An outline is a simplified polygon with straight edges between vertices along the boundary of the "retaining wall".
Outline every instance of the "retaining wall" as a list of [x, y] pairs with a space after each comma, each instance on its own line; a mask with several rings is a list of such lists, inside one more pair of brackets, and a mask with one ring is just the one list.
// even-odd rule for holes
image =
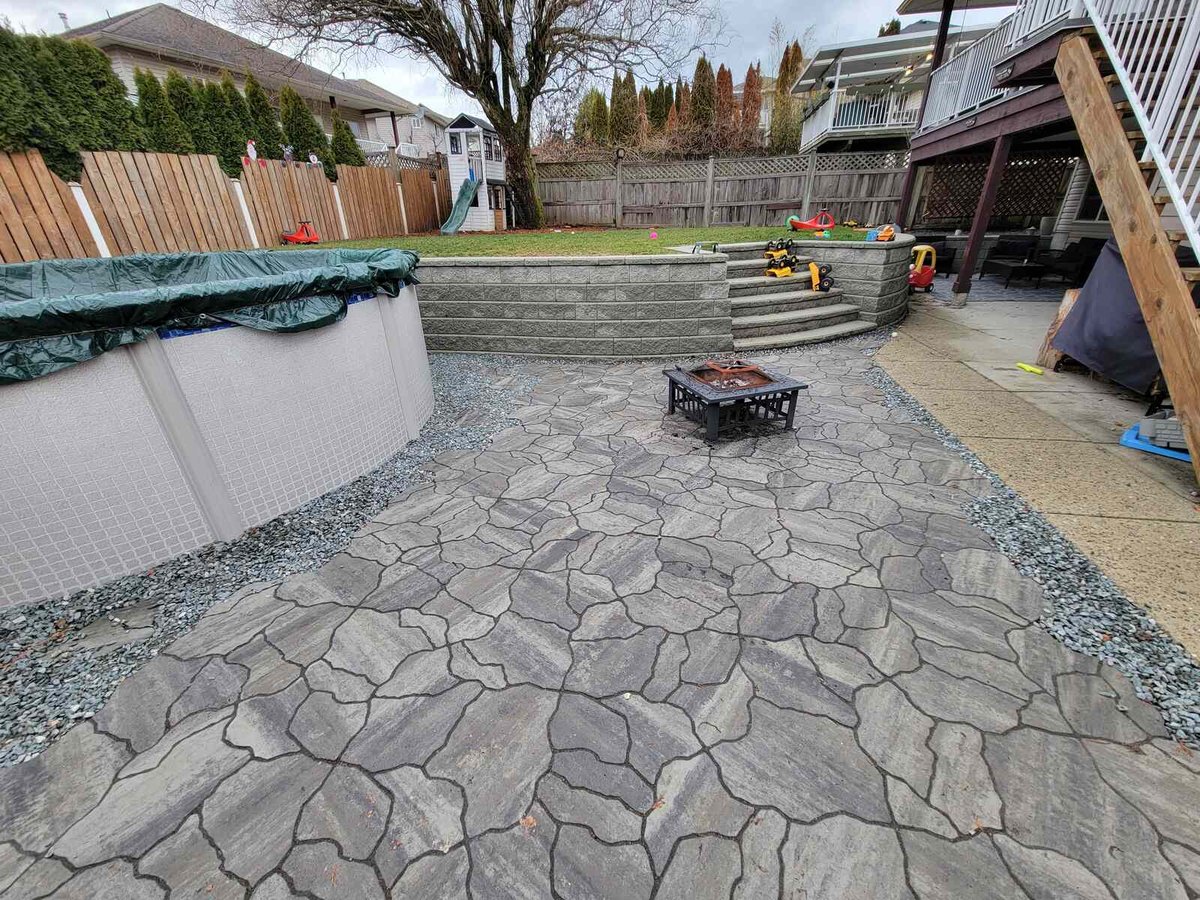
[[417, 271], [422, 322], [428, 349], [576, 357], [650, 357], [730, 352], [733, 348], [725, 255], [718, 254], [532, 258], [435, 258], [422, 260]]
[[911, 249], [915, 241], [912, 235], [898, 234], [892, 242], [835, 241], [819, 239], [797, 240], [797, 253], [812, 257], [818, 264], [831, 264], [837, 287], [842, 288], [844, 302], [851, 302], [859, 306], [861, 319], [883, 326], [902, 318], [907, 309], [908, 293], [907, 278], [909, 270]]
[[134, 572], [219, 539], [229, 539], [371, 470], [414, 438], [433, 409], [433, 392], [414, 289], [409, 287], [396, 298], [369, 295], [351, 304], [344, 321], [322, 328], [283, 336], [235, 326], [150, 338], [45, 377], [0, 387], [0, 606], [43, 599]]

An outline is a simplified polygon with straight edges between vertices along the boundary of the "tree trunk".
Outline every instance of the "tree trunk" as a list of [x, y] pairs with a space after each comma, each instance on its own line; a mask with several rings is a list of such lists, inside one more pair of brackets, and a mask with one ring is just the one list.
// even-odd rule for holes
[[512, 198], [516, 227], [521, 228], [542, 228], [545, 224], [543, 209], [538, 193], [536, 169], [527, 141], [504, 141], [503, 146], [506, 156], [506, 175]]

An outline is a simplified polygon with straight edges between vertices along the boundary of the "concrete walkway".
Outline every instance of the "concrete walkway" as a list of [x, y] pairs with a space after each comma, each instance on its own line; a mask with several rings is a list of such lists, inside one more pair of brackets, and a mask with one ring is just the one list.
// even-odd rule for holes
[[971, 300], [964, 310], [916, 305], [877, 359], [889, 374], [1102, 568], [1130, 598], [1148, 610], [1194, 655], [1200, 656], [1200, 612], [1195, 601], [1200, 578], [1200, 508], [1191, 492], [1196, 486], [1190, 465], [1118, 446], [1122, 432], [1143, 416], [1147, 402], [1120, 387], [1078, 372], [1030, 374], [1016, 368], [1016, 362], [1033, 363], [1057, 307], [1050, 303], [993, 301], [986, 281], [974, 290], [989, 300]]
[[1120, 675], [1064, 648], [1034, 625], [1042, 597], [963, 517], [962, 504], [986, 486], [932, 436], [881, 404], [860, 348], [841, 346], [780, 357], [779, 366], [813, 383], [794, 431], [705, 445], [689, 422], [663, 416], [663, 378], [655, 366], [530, 364], [543, 377], [512, 427], [485, 452], [442, 456], [429, 484], [391, 506], [322, 571], [256, 590], [223, 604], [121, 687], [103, 711], [37, 759], [0, 773], [0, 891], [7, 897], [146, 898], [646, 898], [1185, 898], [1200, 891], [1200, 758], [1161, 737], [1160, 719]]

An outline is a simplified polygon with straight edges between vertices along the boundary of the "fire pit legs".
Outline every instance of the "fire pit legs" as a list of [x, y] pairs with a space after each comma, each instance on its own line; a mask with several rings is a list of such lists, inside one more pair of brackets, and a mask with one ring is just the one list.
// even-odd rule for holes
[[705, 410], [706, 440], [713, 442], [717, 440], [720, 427], [720, 406], [717, 404], [707, 404]]

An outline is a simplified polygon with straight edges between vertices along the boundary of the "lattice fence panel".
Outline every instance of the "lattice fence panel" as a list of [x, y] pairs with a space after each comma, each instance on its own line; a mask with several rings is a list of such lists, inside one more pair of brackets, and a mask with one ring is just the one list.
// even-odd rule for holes
[[908, 151], [886, 151], [884, 152], [858, 152], [827, 154], [817, 154], [815, 169], [816, 173], [829, 172], [874, 172], [906, 169], [908, 158]]
[[539, 180], [587, 180], [611, 178], [615, 177], [615, 167], [613, 163], [608, 161], [579, 161], [575, 162], [543, 163], [537, 165], [537, 169]]
[[809, 156], [785, 156], [781, 157], [718, 159], [715, 163], [714, 174], [718, 177], [764, 176], [785, 175], [807, 172]]
[[627, 182], [645, 182], [702, 179], [707, 179], [707, 161], [658, 162], [633, 164], [624, 166], [622, 172], [623, 180]]
[[[1057, 214], [1068, 175], [1078, 157], [1055, 154], [1014, 154], [1005, 170], [996, 199], [993, 218], [1036, 218]], [[964, 156], [932, 167], [927, 176], [921, 220], [928, 223], [968, 221], [973, 217], [985, 180], [988, 161], [987, 156]]]

